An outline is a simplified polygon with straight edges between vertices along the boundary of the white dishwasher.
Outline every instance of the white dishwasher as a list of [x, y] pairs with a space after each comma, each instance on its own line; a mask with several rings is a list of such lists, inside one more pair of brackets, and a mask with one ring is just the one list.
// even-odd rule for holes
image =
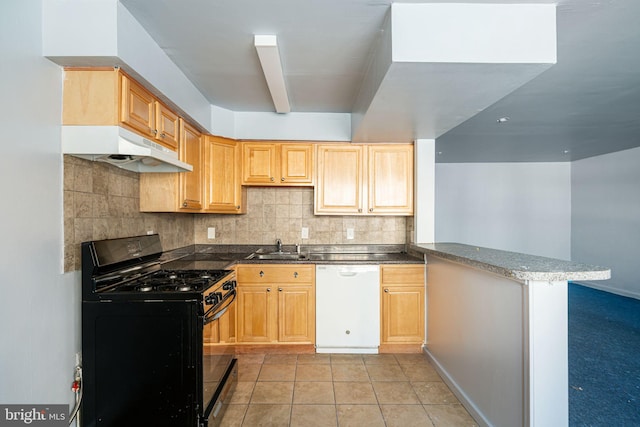
[[316, 265], [316, 353], [377, 353], [380, 342], [380, 278], [378, 265]]

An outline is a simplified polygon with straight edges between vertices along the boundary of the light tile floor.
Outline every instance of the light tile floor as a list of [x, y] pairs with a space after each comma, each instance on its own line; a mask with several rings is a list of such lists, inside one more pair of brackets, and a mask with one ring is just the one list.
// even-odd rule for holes
[[239, 354], [238, 359], [238, 383], [222, 422], [223, 427], [240, 426], [248, 427], [261, 426], [294, 426], [311, 427], [315, 426], [366, 427], [382, 426], [393, 427], [398, 426], [457, 427], [477, 425], [430, 364], [423, 354], [390, 354], [370, 355], [346, 354]]

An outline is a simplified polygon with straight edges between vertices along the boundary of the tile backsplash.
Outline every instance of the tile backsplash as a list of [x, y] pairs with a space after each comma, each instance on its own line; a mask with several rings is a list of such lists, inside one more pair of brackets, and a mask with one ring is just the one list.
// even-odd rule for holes
[[[194, 216], [195, 244], [273, 244], [278, 237], [285, 245], [298, 243], [305, 244], [403, 244], [407, 242], [407, 217], [393, 216], [313, 216], [313, 188], [299, 187], [278, 188], [262, 187], [247, 187], [247, 215], [198, 215]], [[301, 227], [309, 228], [309, 239], [301, 239]], [[208, 239], [208, 227], [215, 227], [216, 239]], [[347, 228], [354, 229], [354, 239], [346, 239]]]
[[[409, 241], [413, 222], [413, 217], [388, 216], [313, 216], [313, 188], [293, 187], [284, 188], [252, 187], [247, 188], [247, 215], [165, 213], [139, 213], [139, 174], [110, 165], [64, 155], [64, 271], [81, 270], [80, 243], [85, 241], [141, 235], [150, 231], [159, 232], [164, 251], [194, 244], [274, 244], [278, 237], [285, 245], [302, 244], [403, 244]], [[302, 226], [309, 228], [309, 239], [301, 239]], [[208, 239], [208, 227], [215, 227], [216, 239]], [[347, 231], [351, 227], [354, 231], [354, 239], [347, 239]]]
[[139, 213], [139, 174], [99, 162], [94, 162], [71, 156], [64, 155], [64, 271], [81, 270], [80, 244], [85, 241], [134, 236], [145, 234], [150, 230], [160, 234], [163, 249], [168, 250], [193, 244], [194, 229], [193, 214], [152, 213]]

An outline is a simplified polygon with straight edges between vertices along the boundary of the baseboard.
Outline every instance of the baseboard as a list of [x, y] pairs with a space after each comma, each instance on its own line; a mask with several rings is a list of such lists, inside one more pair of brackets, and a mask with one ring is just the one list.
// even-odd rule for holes
[[482, 427], [492, 427], [492, 424], [486, 419], [482, 413], [468, 397], [466, 394], [451, 377], [444, 368], [429, 351], [426, 346], [422, 349], [435, 369], [442, 378], [443, 380], [476, 422]]
[[599, 283], [601, 282], [580, 281], [580, 282], [572, 281], [572, 283], [599, 290], [630, 298], [639, 299], [640, 301], [640, 292], [632, 292], [620, 289], [604, 284]]

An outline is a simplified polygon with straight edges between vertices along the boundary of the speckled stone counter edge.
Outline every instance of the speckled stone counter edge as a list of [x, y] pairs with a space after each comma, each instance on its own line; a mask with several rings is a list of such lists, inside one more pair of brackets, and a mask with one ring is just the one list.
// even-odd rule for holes
[[605, 280], [611, 278], [611, 272], [609, 268], [538, 256], [455, 243], [410, 244], [410, 250], [445, 259], [478, 268], [496, 274], [510, 278], [527, 281], [553, 281], [576, 280]]

